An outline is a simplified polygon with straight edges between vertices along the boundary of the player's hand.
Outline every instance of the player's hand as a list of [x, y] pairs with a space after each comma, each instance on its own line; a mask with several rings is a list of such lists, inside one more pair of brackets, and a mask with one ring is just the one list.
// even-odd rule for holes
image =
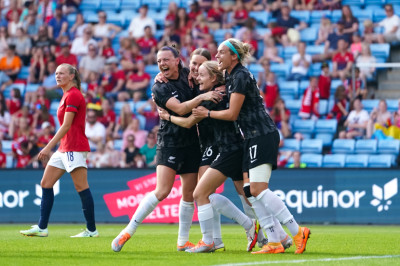
[[43, 161], [41, 162], [45, 162], [47, 163], [50, 158], [50, 152], [51, 152], [49, 148], [46, 147], [48, 146], [44, 147], [39, 153], [38, 156], [38, 160]]
[[206, 93], [200, 95], [203, 101], [213, 101], [211, 102], [217, 103], [222, 100], [223, 95], [219, 94], [221, 93], [217, 91], [210, 91]]
[[194, 85], [193, 82], [193, 78], [190, 72], [189, 71], [188, 79], [189, 87], [193, 89]]
[[168, 83], [168, 79], [160, 72], [161, 73], [158, 73], [154, 79], [154, 82], [164, 83]]
[[225, 94], [226, 96], [226, 86], [224, 85], [222, 85], [220, 86], [216, 88], [215, 87], [215, 91], [219, 92], [220, 94], [224, 96]]
[[208, 109], [206, 109], [206, 108], [202, 106], [198, 106], [197, 108], [192, 109], [192, 113], [194, 117], [199, 118], [206, 118], [208, 115]]
[[159, 117], [164, 120], [169, 120], [169, 115], [168, 111], [167, 111], [164, 109], [159, 107], [157, 108], [159, 115]]

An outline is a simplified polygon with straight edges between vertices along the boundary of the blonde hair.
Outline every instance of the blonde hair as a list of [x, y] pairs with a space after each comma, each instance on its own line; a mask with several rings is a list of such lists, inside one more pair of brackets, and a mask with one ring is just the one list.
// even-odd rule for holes
[[80, 75], [77, 69], [73, 66], [69, 64], [65, 63], [58, 65], [62, 67], [67, 67], [69, 74], [74, 74], [74, 77], [73, 82], [77, 88], [81, 91], [82, 95], [84, 92], [82, 90], [81, 86], [81, 82]]
[[224, 84], [225, 82], [223, 74], [218, 68], [218, 63], [214, 61], [205, 61], [207, 62], [203, 62], [201, 66], [205, 68], [210, 76], [212, 77], [216, 77], [216, 80], [217, 84]]
[[[239, 55], [238, 60], [241, 64], [242, 63], [244, 62], [246, 58], [251, 57], [251, 56], [250, 52], [251, 48], [250, 44], [241, 42], [240, 40], [232, 38], [228, 39], [225, 42], [227, 41], [231, 43], [236, 50]], [[230, 52], [233, 56], [235, 54], [230, 48]]]

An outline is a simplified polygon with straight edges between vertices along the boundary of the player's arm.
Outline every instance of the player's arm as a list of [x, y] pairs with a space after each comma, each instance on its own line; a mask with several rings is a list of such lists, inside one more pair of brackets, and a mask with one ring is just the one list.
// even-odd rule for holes
[[230, 102], [229, 106], [230, 106], [228, 109], [219, 111], [212, 111], [200, 106], [192, 110], [192, 115], [193, 115], [198, 118], [204, 118], [209, 117], [215, 119], [231, 121], [236, 121], [238, 117], [243, 104], [245, 98], [245, 94], [236, 93], [232, 93], [230, 98]]
[[197, 96], [191, 100], [183, 102], [181, 102], [177, 99], [175, 97], [171, 97], [166, 103], [166, 107], [170, 110], [176, 113], [181, 116], [186, 114], [192, 111], [192, 109], [198, 106], [204, 101], [213, 101], [211, 102], [217, 103], [221, 100], [223, 95], [221, 94], [217, 91], [209, 91], [209, 92], [202, 94], [201, 94]]

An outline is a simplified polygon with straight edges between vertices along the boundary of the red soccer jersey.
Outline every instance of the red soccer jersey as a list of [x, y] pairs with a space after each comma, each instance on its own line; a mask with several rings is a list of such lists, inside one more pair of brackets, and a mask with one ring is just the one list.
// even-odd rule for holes
[[354, 62], [354, 58], [352, 53], [348, 52], [346, 52], [343, 54], [342, 54], [339, 52], [333, 56], [332, 61], [337, 63], [337, 69], [340, 70], [345, 69], [347, 65], [347, 62]]
[[244, 9], [242, 10], [238, 10], [234, 12], [234, 18], [240, 20], [247, 19], [248, 17], [248, 12]]
[[64, 137], [60, 140], [60, 147], [57, 149], [61, 152], [77, 151], [78, 152], [90, 151], [89, 143], [87, 138], [85, 134], [86, 105], [85, 100], [82, 94], [76, 87], [73, 87], [66, 92], [65, 92], [62, 98], [58, 109], [57, 114], [58, 119], [61, 126], [63, 125], [65, 112], [74, 112], [75, 114], [71, 127]]
[[130, 80], [134, 82], [141, 82], [145, 80], [150, 80], [151, 78], [151, 77], [147, 72], [146, 74], [145, 72], [140, 75], [139, 75], [136, 73], [131, 74], [129, 77]]
[[50, 100], [46, 98], [44, 99], [38, 99], [35, 103], [36, 108], [38, 109], [39, 105], [45, 105], [47, 108], [48, 111], [50, 108]]
[[7, 100], [7, 103], [10, 115], [12, 115], [16, 112], [20, 110], [22, 106], [21, 105], [21, 101], [17, 99], [9, 99], [11, 100]]
[[114, 122], [115, 124], [116, 116], [116, 115], [114, 111], [113, 110], [109, 110], [108, 112], [101, 117], [98, 118], [98, 121], [101, 123], [106, 127], [111, 123], [109, 122]]
[[0, 169], [4, 163], [5, 165], [6, 163], [6, 154], [2, 152], [0, 152]]
[[31, 158], [29, 154], [23, 155], [17, 155], [17, 161], [16, 168], [25, 168], [28, 164]]
[[141, 53], [145, 55], [150, 53], [152, 48], [157, 46], [157, 41], [154, 37], [150, 38], [143, 37], [138, 39], [137, 43], [140, 48]]
[[68, 55], [70, 56], [65, 56], [61, 54], [56, 59], [56, 64], [59, 65], [63, 63], [65, 63], [69, 64], [73, 66], [77, 66], [78, 64], [77, 57], [73, 54]]
[[41, 135], [43, 136], [39, 137], [37, 144], [39, 148], [44, 148], [50, 141], [53, 137], [53, 135], [47, 135], [49, 136]]
[[114, 50], [110, 47], [108, 48], [103, 49], [102, 56], [106, 58], [108, 58], [115, 55], [115, 54]]
[[320, 90], [320, 98], [323, 99], [329, 99], [330, 94], [331, 80], [330, 76], [319, 75], [319, 81], [318, 86]]
[[207, 17], [210, 18], [214, 18], [214, 21], [217, 22], [222, 23], [223, 15], [225, 11], [221, 6], [219, 9], [213, 9], [213, 8], [208, 11]]
[[265, 87], [265, 103], [267, 108], [269, 109], [273, 108], [275, 101], [279, 94], [279, 89], [277, 84], [269, 85], [267, 84]]

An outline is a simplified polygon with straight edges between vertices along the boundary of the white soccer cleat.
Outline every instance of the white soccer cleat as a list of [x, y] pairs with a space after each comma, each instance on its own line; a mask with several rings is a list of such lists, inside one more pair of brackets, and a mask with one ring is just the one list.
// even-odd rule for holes
[[113, 251], [116, 252], [120, 252], [122, 248], [125, 244], [131, 237], [128, 233], [124, 233], [122, 232], [112, 241], [111, 246]]
[[214, 239], [214, 251], [225, 251], [225, 247], [224, 244], [221, 239]]
[[26, 230], [22, 230], [19, 232], [23, 235], [28, 236], [30, 236], [47, 237], [48, 235], [48, 229], [41, 229], [37, 226], [39, 225], [33, 225], [31, 229]]
[[87, 229], [84, 230], [84, 231], [76, 235], [70, 237], [72, 238], [76, 238], [91, 237], [99, 237], [99, 234], [97, 230], [96, 230], [92, 232]]
[[259, 230], [260, 230], [260, 225], [257, 220], [252, 219], [253, 224], [252, 226], [246, 233], [248, 241], [247, 250], [249, 253], [253, 249], [257, 242]]

